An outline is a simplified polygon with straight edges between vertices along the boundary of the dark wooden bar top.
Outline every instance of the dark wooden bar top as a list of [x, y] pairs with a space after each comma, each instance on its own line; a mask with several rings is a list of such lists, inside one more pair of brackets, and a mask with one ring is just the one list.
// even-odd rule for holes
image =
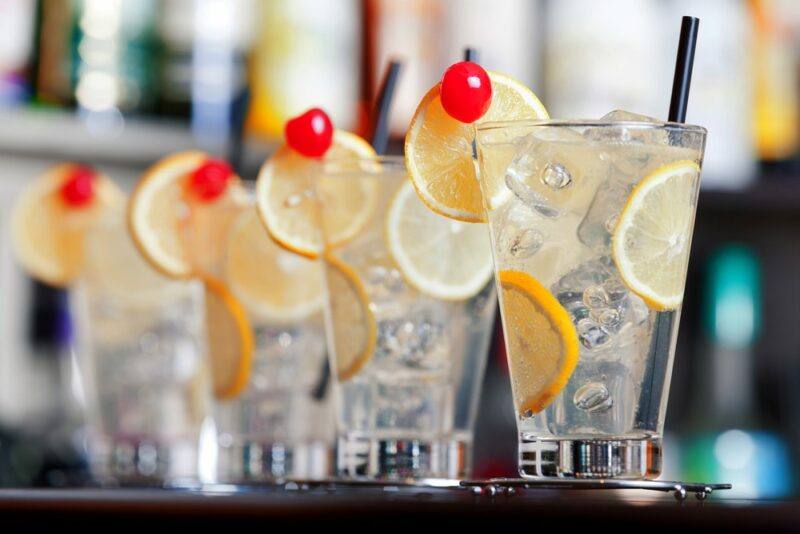
[[645, 532], [800, 531], [800, 501], [752, 501], [726, 498], [719, 493], [702, 502], [690, 497], [679, 503], [672, 495], [624, 491], [595, 491], [535, 490], [508, 496], [477, 496], [468, 491], [440, 490], [424, 492], [377, 488], [297, 491], [278, 489], [251, 490], [243, 492], [140, 489], [0, 489], [0, 532], [12, 532], [39, 527], [58, 530], [74, 527], [108, 530], [111, 525], [154, 531], [200, 527], [225, 529], [251, 527], [275, 529], [307, 526], [320, 529], [370, 530], [374, 532], [446, 527], [448, 533], [464, 528], [499, 529], [523, 529], [527, 532], [562, 531], [609, 529], [616, 531], [641, 530]]

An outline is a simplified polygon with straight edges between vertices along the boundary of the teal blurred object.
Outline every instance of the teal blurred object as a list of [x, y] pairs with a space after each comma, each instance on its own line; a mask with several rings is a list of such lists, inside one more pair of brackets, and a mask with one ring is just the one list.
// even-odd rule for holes
[[709, 262], [703, 301], [705, 305], [704, 316], [704, 330], [712, 343], [731, 349], [742, 349], [752, 345], [760, 332], [761, 310], [761, 270], [759, 261], [751, 250], [743, 245], [732, 244], [724, 247], [716, 252]]
[[761, 427], [755, 404], [755, 382], [754, 347], [761, 330], [762, 301], [761, 266], [756, 253], [744, 245], [731, 244], [721, 247], [708, 262], [703, 297], [703, 321], [705, 366], [695, 394], [695, 431], [682, 442], [681, 475], [685, 479], [733, 483], [732, 497], [785, 497], [792, 492], [791, 461], [788, 446], [781, 435]]

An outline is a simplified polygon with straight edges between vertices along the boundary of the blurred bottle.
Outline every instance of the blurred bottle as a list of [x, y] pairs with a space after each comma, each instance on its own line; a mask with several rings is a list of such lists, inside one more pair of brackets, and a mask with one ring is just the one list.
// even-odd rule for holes
[[255, 16], [257, 30], [250, 75], [252, 95], [248, 126], [254, 133], [273, 138], [281, 136], [285, 120], [311, 107], [322, 107], [328, 112], [337, 128], [350, 129], [356, 124], [360, 82], [359, 62], [361, 55], [360, 29], [361, 13], [359, 0], [342, 0], [335, 2], [324, 0], [272, 0], [258, 3]]
[[733, 483], [733, 495], [741, 497], [780, 497], [790, 492], [790, 461], [787, 446], [781, 436], [767, 429], [758, 416], [755, 403], [755, 372], [754, 347], [760, 331], [761, 313], [761, 271], [758, 259], [750, 249], [737, 245], [729, 245], [719, 249], [709, 262], [703, 300], [706, 366], [702, 373], [694, 395], [695, 432], [685, 439], [682, 476], [694, 480]]
[[545, 30], [544, 73], [544, 90], [543, 100], [553, 118], [598, 118], [615, 108], [657, 117], [665, 117], [668, 109], [672, 70], [670, 63], [674, 61], [674, 43], [666, 44], [661, 3], [632, 0], [606, 0], [599, 9], [593, 0], [560, 0], [547, 2]]
[[201, 147], [216, 151], [229, 139], [230, 132], [232, 104], [246, 82], [245, 55], [251, 43], [251, 25], [254, 9], [254, 2], [250, 0], [194, 0], [194, 10], [184, 14], [192, 19], [191, 103], [191, 121], [193, 134]]
[[34, 93], [37, 101], [41, 103], [64, 106], [73, 103], [71, 74], [73, 61], [71, 40], [75, 13], [73, 3], [60, 0], [41, 0], [38, 5], [36, 36], [36, 51], [34, 71]]
[[701, 23], [694, 65], [687, 117], [687, 122], [704, 126], [709, 130], [703, 170], [702, 186], [706, 188], [742, 188], [754, 180], [756, 157], [752, 128], [753, 70], [749, 58], [752, 40], [750, 12], [745, 0], [706, 0], [702, 2], [687, 0], [673, 0], [669, 5], [669, 15], [664, 20], [675, 21], [670, 27], [671, 32], [667, 43], [678, 43], [680, 16], [691, 15], [700, 18]]
[[72, 65], [72, 75], [75, 98], [79, 111], [90, 129], [101, 134], [117, 133], [123, 126], [122, 113], [151, 112], [155, 107], [157, 88], [156, 82], [157, 38], [155, 25], [157, 10], [156, 0], [82, 0], [76, 3], [71, 53], [75, 59]]
[[27, 98], [30, 80], [26, 71], [34, 39], [33, 34], [36, 3], [26, 0], [7, 0], [0, 3], [0, 106], [9, 105], [19, 105]]
[[447, 45], [444, 50], [445, 56], [445, 67], [451, 63], [460, 60], [466, 47], [474, 47], [478, 53], [478, 60], [485, 68], [508, 74], [533, 88], [534, 92], [541, 92], [537, 87], [543, 41], [542, 2], [526, 0], [506, 0], [499, 2], [492, 0], [464, 0], [457, 2], [445, 2], [443, 5], [447, 22]]
[[195, 0], [160, 0], [156, 28], [160, 45], [160, 57], [158, 61], [158, 94], [156, 106], [156, 112], [161, 115], [181, 117], [189, 117], [191, 108], [192, 74], [192, 52], [194, 33], [194, 16]]
[[419, 102], [429, 88], [438, 81], [445, 66], [461, 59], [461, 51], [447, 62], [442, 45], [446, 35], [446, 16], [443, 2], [435, 0], [365, 0], [366, 57], [365, 70], [367, 74], [367, 99], [372, 99], [376, 92], [381, 74], [391, 59], [398, 58], [404, 63], [396, 90], [390, 123], [390, 134], [396, 138], [403, 137]]
[[765, 162], [774, 163], [788, 160], [796, 155], [800, 139], [800, 125], [798, 121], [799, 101], [796, 44], [792, 28], [789, 23], [792, 18], [786, 11], [797, 11], [796, 3], [788, 4], [771, 0], [750, 0], [750, 4], [754, 34], [752, 63], [754, 67], [755, 92], [754, 109], [754, 129], [758, 155]]

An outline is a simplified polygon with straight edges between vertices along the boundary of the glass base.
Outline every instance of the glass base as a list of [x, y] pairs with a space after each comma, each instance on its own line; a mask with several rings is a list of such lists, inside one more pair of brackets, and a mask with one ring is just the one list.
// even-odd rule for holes
[[519, 473], [524, 478], [554, 477], [565, 478], [598, 479], [614, 478], [621, 479], [654, 479], [660, 475], [662, 467], [662, 441], [660, 437], [622, 438], [536, 439], [521, 433], [519, 444]]
[[333, 462], [333, 452], [330, 444], [322, 442], [314, 442], [291, 445], [271, 442], [265, 443], [246, 441], [227, 445], [220, 445], [218, 451], [218, 482], [227, 483], [269, 483], [288, 479], [321, 480], [331, 477]]
[[198, 441], [181, 441], [165, 443], [159, 443], [151, 441], [130, 439], [97, 439], [90, 444], [90, 467], [92, 475], [96, 482], [103, 486], [136, 486], [190, 488], [199, 487], [200, 483], [198, 472]]
[[351, 478], [398, 480], [433, 478], [459, 479], [468, 477], [470, 473], [472, 446], [471, 441], [464, 439], [436, 440], [400, 439], [385, 437], [372, 437], [348, 435], [339, 438], [337, 452], [337, 476]]

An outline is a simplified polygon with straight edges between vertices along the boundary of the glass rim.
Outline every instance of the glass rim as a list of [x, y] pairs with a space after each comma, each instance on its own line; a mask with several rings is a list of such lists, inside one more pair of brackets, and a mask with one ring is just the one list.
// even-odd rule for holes
[[[407, 173], [407, 168], [405, 162], [405, 157], [402, 155], [388, 155], [358, 156], [352, 155], [322, 160], [320, 164], [322, 172], [326, 174], [340, 174], [351, 173], [355, 171], [367, 172], [375, 174], [385, 170], [402, 170]], [[360, 166], [356, 169], [346, 166], [348, 164], [356, 164]]]
[[572, 127], [615, 128], [621, 127], [641, 129], [658, 129], [690, 132], [707, 135], [707, 129], [701, 126], [683, 123], [671, 122], [621, 121], [611, 121], [599, 119], [595, 120], [589, 119], [524, 119], [522, 120], [494, 121], [478, 124], [476, 128], [478, 132], [483, 132], [517, 128]]

